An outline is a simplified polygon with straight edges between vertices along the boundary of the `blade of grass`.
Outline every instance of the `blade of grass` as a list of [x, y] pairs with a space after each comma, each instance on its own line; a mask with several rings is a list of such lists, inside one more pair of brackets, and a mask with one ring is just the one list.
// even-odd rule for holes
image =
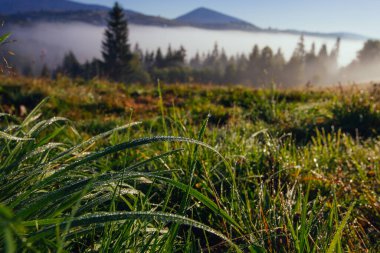
[[334, 253], [336, 249], [336, 247], [338, 243], [341, 239], [342, 234], [344, 229], [347, 224], [353, 210], [356, 203], [352, 203], [347, 212], [343, 220], [337, 230], [333, 238], [327, 251], [327, 253]]
[[71, 224], [71, 228], [91, 225], [116, 221], [133, 220], [141, 219], [144, 220], [158, 220], [164, 222], [175, 222], [180, 224], [198, 228], [206, 231], [219, 237], [227, 242], [236, 249], [239, 247], [233, 243], [233, 242], [218, 231], [210, 227], [199, 222], [186, 217], [174, 214], [158, 212], [148, 212], [119, 212], [97, 213], [69, 219], [64, 218], [50, 219], [44, 219], [27, 221], [20, 223], [26, 227], [35, 227], [37, 223], [40, 226], [53, 225], [49, 227], [37, 232], [35, 236], [39, 237], [43, 237], [54, 232], [57, 226], [64, 228], [69, 221]]
[[227, 213], [216, 205], [215, 202], [210, 199], [209, 198], [198, 191], [192, 188], [189, 188], [188, 185], [182, 183], [178, 181], [163, 177], [156, 175], [151, 175], [151, 177], [152, 177], [170, 184], [181, 190], [186, 192], [188, 191], [191, 196], [197, 199], [203, 203], [203, 204], [209, 208], [215, 213], [219, 215], [223, 218], [227, 220], [230, 224], [236, 227], [237, 229], [242, 230], [241, 226]]

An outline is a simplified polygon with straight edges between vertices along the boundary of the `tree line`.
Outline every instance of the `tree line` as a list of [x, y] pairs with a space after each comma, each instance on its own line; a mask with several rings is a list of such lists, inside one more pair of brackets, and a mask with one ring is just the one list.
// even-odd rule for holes
[[129, 83], [148, 83], [158, 79], [170, 83], [180, 82], [184, 83], [188, 82], [222, 84], [242, 84], [260, 87], [273, 83], [287, 87], [288, 86], [304, 84], [323, 84], [337, 82], [345, 78], [357, 78], [369, 69], [371, 70], [370, 76], [376, 76], [380, 60], [380, 42], [372, 40], [367, 41], [355, 61], [345, 68], [338, 68], [338, 58], [340, 51], [340, 39], [338, 38], [334, 46], [330, 51], [325, 44], [318, 48], [313, 43], [311, 48], [306, 48], [303, 35], [301, 36], [295, 50], [289, 60], [286, 60], [280, 48], [275, 52], [268, 46], [261, 48], [256, 44], [248, 55], [242, 54], [228, 57], [223, 49], [216, 44], [211, 52], [202, 55], [198, 53], [186, 61], [186, 49], [182, 47], [175, 49], [170, 46], [165, 50], [159, 48], [154, 51], [142, 51], [137, 43], [132, 50], [128, 40], [128, 24], [122, 8], [117, 2], [109, 14], [107, 27], [102, 45], [102, 60], [96, 59], [80, 64], [73, 52], [67, 53], [59, 67], [50, 72], [45, 65], [40, 75], [49, 76], [66, 75], [73, 78], [81, 77], [86, 79], [99, 78], [107, 78], [114, 81]]

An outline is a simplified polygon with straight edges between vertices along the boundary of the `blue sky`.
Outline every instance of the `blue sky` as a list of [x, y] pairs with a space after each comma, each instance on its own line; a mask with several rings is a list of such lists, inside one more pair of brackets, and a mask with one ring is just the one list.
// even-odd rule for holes
[[[157, 15], [170, 18], [174, 18], [189, 11], [198, 7], [207, 7], [245, 20], [264, 28], [270, 27], [275, 28], [327, 32], [338, 32], [342, 31], [355, 33], [380, 38], [380, 0], [118, 0], [124, 8], [133, 10], [152, 15]], [[115, 0], [75, 0], [79, 2], [94, 3], [112, 6]]]

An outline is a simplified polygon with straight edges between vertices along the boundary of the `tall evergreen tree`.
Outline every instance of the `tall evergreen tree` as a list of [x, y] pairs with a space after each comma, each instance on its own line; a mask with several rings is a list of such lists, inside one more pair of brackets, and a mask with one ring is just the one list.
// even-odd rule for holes
[[256, 85], [259, 81], [258, 80], [261, 73], [260, 66], [259, 67], [260, 54], [260, 50], [257, 44], [255, 44], [251, 52], [248, 57], [249, 61], [246, 76], [250, 79], [252, 84]]
[[198, 51], [195, 56], [191, 59], [189, 63], [191, 67], [195, 69], [199, 69], [201, 66], [201, 59]]
[[274, 55], [273, 60], [273, 67], [272, 65], [273, 71], [272, 69], [273, 81], [274, 81], [278, 84], [282, 84], [283, 74], [283, 70], [286, 63], [286, 61], [281, 49], [279, 48], [276, 54]]
[[155, 56], [153, 51], [146, 51], [144, 57], [143, 61], [145, 69], [149, 72], [150, 71], [151, 71], [155, 64]]
[[50, 76], [50, 70], [48, 68], [47, 64], [45, 63], [42, 68], [40, 75], [40, 77], [45, 78], [49, 78]]
[[143, 58], [144, 54], [138, 43], [135, 43], [133, 51], [133, 55], [134, 53], [140, 60], [141, 61], [145, 60]]
[[160, 48], [158, 48], [156, 52], [155, 59], [155, 64], [157, 68], [163, 68], [165, 64], [165, 61], [164, 57]]
[[82, 73], [82, 67], [75, 55], [72, 51], [69, 51], [64, 57], [62, 64], [58, 69], [58, 72], [62, 74], [66, 75], [72, 78], [79, 77]]
[[131, 67], [130, 65], [133, 58], [128, 41], [128, 25], [123, 10], [120, 5], [116, 2], [109, 14], [107, 28], [104, 34], [105, 38], [102, 45], [102, 53], [105, 65], [104, 68], [107, 76], [112, 79], [116, 81], [128, 81], [131, 74]]
[[359, 63], [364, 64], [368, 64], [379, 63], [380, 61], [380, 41], [376, 40], [369, 40], [365, 42], [364, 46], [358, 53], [357, 60], [358, 58]]
[[329, 57], [328, 50], [326, 44], [323, 44], [320, 49], [318, 56], [318, 63], [316, 71], [319, 75], [319, 82], [321, 83], [325, 82], [328, 71]]
[[312, 43], [312, 45], [310, 51], [306, 53], [305, 58], [305, 68], [304, 73], [305, 81], [308, 82], [313, 83], [317, 83], [321, 80], [321, 76], [319, 75], [318, 70], [320, 69], [318, 65], [318, 59], [316, 53], [316, 47], [315, 43]]
[[293, 85], [297, 85], [301, 84], [304, 80], [305, 57], [306, 53], [304, 40], [304, 36], [302, 35], [297, 45], [296, 49], [295, 49], [291, 58], [286, 65], [285, 68], [286, 77], [284, 79], [285, 84], [289, 86]]
[[172, 65], [177, 66], [183, 66], [185, 64], [186, 52], [185, 48], [182, 46], [181, 45], [179, 50], [175, 50], [172, 56], [172, 57], [171, 61], [173, 62]]
[[262, 70], [261, 74], [260, 83], [264, 85], [270, 84], [273, 80], [274, 82], [273, 69], [273, 52], [271, 48], [267, 46], [262, 49], [262, 50], [259, 63], [260, 65], [260, 69]]

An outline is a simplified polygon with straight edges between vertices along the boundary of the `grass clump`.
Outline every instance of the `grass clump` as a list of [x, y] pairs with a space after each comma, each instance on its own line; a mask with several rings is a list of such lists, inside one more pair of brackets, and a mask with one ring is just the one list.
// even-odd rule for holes
[[[166, 169], [147, 171], [146, 167], [156, 163], [165, 164], [164, 160], [171, 156], [177, 156], [183, 149], [172, 150], [133, 162], [123, 158], [131, 150], [155, 143], [170, 142], [192, 143], [214, 150], [213, 148], [199, 141], [187, 138], [166, 136], [130, 139], [130, 136], [124, 136], [125, 141], [102, 149], [93, 147], [98, 142], [134, 128], [140, 123], [131, 123], [100, 134], [83, 142], [69, 120], [62, 118], [41, 119], [41, 107], [45, 101], [39, 105], [22, 121], [7, 114], [1, 114], [2, 122], [0, 160], [0, 214], [1, 230], [0, 249], [10, 252], [21, 249], [31, 251], [84, 251], [90, 249], [97, 251], [108, 251], [111, 244], [113, 251], [132, 249], [136, 251], [161, 251], [166, 247], [169, 239], [174, 243], [196, 248], [200, 246], [188, 240], [186, 234], [181, 237], [166, 226], [171, 223], [190, 226], [190, 231], [196, 228], [212, 234], [232, 247], [236, 247], [225, 235], [210, 227], [176, 212], [166, 203], [153, 203], [149, 200], [154, 197], [154, 188], [162, 188], [166, 184], [188, 194], [222, 217], [229, 217], [227, 213], [220, 209], [208, 198], [188, 185], [177, 182], [171, 179], [172, 172]], [[110, 161], [109, 156], [119, 157], [117, 162]], [[185, 203], [184, 209], [188, 208], [191, 202]]]
[[[344, 116], [351, 112], [363, 112], [369, 102], [356, 102], [349, 99], [346, 93], [299, 90], [256, 90], [240, 87], [181, 86], [147, 87], [136, 86], [122, 87], [117, 84], [109, 84], [96, 80], [80, 85], [66, 79], [53, 84], [68, 94], [62, 94], [51, 88], [50, 81], [38, 80], [33, 83], [25, 78], [24, 95], [33, 90], [53, 97], [45, 106], [44, 118], [54, 113], [60, 116], [52, 119], [38, 118], [40, 107], [22, 120], [8, 114], [2, 114], [2, 147], [0, 172], [3, 178], [0, 188], [1, 216], [3, 226], [2, 249], [11, 248], [18, 243], [27, 250], [86, 251], [127, 251], [131, 249], [146, 252], [238, 252], [379, 252], [380, 230], [379, 188], [380, 182], [380, 142], [376, 133], [368, 136], [360, 134], [354, 135], [342, 124]], [[360, 96], [371, 101], [374, 93], [363, 92]], [[343, 107], [342, 103], [351, 103], [351, 111], [343, 111]], [[145, 120], [140, 124], [130, 123], [136, 118]], [[372, 101], [371, 117], [377, 117]], [[98, 111], [94, 109], [96, 104], [103, 105]], [[81, 99], [77, 94], [88, 94]], [[65, 118], [75, 119], [75, 124]], [[376, 128], [371, 122], [368, 127]], [[104, 134], [90, 137], [99, 132]], [[116, 91], [124, 92], [112, 95]]]
[[340, 101], [336, 102], [332, 108], [332, 124], [338, 128], [353, 135], [353, 136], [357, 135], [365, 137], [378, 136], [380, 129], [380, 112], [378, 108], [378, 104], [375, 98], [370, 96], [366, 96], [362, 91], [358, 93], [354, 93], [348, 96], [344, 96]]

